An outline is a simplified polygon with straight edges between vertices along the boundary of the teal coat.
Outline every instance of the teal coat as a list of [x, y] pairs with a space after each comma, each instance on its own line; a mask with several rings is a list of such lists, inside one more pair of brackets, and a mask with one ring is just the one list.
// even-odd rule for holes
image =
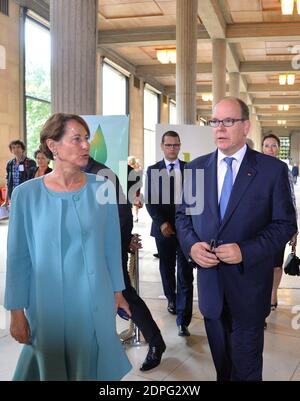
[[[62, 250], [61, 232], [62, 208], [62, 200], [47, 190], [42, 177], [27, 182], [17, 187], [13, 192], [11, 213], [9, 222], [5, 306], [8, 310], [24, 308], [30, 324], [32, 336], [32, 345], [25, 345], [21, 354], [15, 374], [14, 380], [67, 380], [64, 343], [64, 308], [61, 254]], [[98, 350], [97, 358], [97, 380], [119, 380], [129, 371], [131, 367], [117, 335], [115, 325], [114, 292], [124, 290], [124, 285], [121, 267], [120, 231], [117, 206], [113, 204], [99, 204], [96, 200], [105, 192], [103, 182], [97, 182], [94, 175], [87, 174], [87, 184], [72, 196], [78, 220], [74, 224], [80, 225], [84, 270], [88, 284], [93, 319]], [[75, 275], [73, 279], [75, 284], [77, 278]], [[75, 322], [80, 327], [81, 321]]]

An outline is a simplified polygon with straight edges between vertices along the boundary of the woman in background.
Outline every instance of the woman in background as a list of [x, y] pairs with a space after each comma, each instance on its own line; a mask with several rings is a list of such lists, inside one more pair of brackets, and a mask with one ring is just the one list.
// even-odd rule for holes
[[[274, 275], [272, 292], [271, 301], [271, 310], [276, 310], [278, 303], [278, 299], [277, 294], [282, 275], [282, 268], [284, 256], [285, 249], [281, 249], [283, 250], [277, 254], [275, 258], [274, 265]], [[280, 148], [280, 141], [278, 137], [273, 134], [268, 134], [263, 139], [262, 146], [262, 150], [264, 154], [274, 157], [278, 157]], [[289, 169], [288, 172], [291, 191], [292, 198], [297, 217], [297, 212], [296, 201], [293, 184], [293, 178]], [[296, 233], [289, 243], [289, 245], [293, 245], [296, 246], [297, 240], [297, 235]]]
[[35, 178], [40, 177], [51, 172], [52, 170], [49, 166], [50, 161], [43, 152], [39, 149], [34, 152], [34, 157], [37, 163], [37, 167], [34, 168], [30, 170], [30, 178]]

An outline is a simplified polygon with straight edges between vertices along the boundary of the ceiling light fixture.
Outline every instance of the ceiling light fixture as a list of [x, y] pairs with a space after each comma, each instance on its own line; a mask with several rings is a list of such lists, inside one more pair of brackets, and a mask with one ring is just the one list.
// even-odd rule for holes
[[174, 48], [172, 49], [157, 49], [156, 52], [156, 56], [158, 61], [163, 64], [167, 64], [169, 63], [176, 64], [176, 49]]
[[295, 74], [288, 74], [287, 77], [287, 84], [290, 85], [294, 85], [295, 81]]
[[290, 85], [294, 85], [295, 81], [295, 74], [279, 74], [279, 85], [286, 85], [286, 84]]
[[283, 15], [291, 15], [293, 14], [294, 6], [294, 0], [281, 0], [281, 10]]
[[289, 105], [285, 104], [286, 105], [278, 105], [278, 111], [288, 111], [289, 109]]
[[286, 80], [287, 80], [286, 74], [279, 74], [279, 85], [284, 85], [286, 84]]
[[208, 101], [212, 102], [213, 98], [213, 97], [212, 93], [206, 93], [202, 94], [202, 99], [203, 101], [208, 102]]
[[299, 15], [300, 13], [300, 0], [281, 0], [281, 10], [283, 15], [292, 15], [294, 11], [294, 3], [297, 3], [297, 11]]

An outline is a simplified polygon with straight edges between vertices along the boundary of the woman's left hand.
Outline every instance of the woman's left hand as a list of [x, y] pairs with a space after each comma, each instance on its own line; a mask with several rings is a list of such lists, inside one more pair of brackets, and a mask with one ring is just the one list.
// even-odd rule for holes
[[289, 243], [290, 246], [292, 246], [296, 247], [297, 243], [297, 239], [298, 231], [292, 238]]
[[123, 292], [116, 292], [114, 293], [115, 297], [115, 307], [117, 312], [118, 308], [122, 308], [131, 318], [131, 312], [129, 306], [122, 293]]

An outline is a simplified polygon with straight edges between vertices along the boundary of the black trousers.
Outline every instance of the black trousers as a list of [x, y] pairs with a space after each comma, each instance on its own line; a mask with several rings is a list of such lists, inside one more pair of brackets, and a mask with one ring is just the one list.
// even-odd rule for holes
[[[193, 299], [193, 269], [186, 259], [180, 248], [177, 238], [174, 236], [167, 238], [162, 235], [155, 237], [159, 256], [159, 265], [163, 288], [166, 298], [176, 304], [177, 316], [176, 321], [177, 325], [189, 325], [192, 317]], [[176, 272], [176, 260], [177, 262], [177, 275]]]
[[128, 254], [127, 256], [127, 252], [125, 256], [123, 253], [122, 262], [123, 272], [125, 284], [125, 290], [122, 291], [124, 297], [128, 303], [131, 311], [133, 321], [141, 331], [147, 343], [152, 346], [160, 345], [163, 341], [160, 331], [156, 323], [153, 318], [149, 309], [145, 303], [132, 286], [130, 280], [127, 268]]

